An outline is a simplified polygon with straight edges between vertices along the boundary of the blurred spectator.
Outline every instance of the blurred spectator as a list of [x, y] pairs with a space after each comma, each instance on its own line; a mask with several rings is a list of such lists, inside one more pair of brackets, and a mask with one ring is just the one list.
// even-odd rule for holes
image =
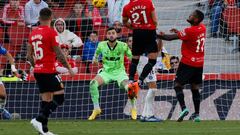
[[40, 10], [46, 7], [48, 7], [48, 4], [45, 2], [41, 0], [30, 0], [30, 1], [26, 3], [25, 8], [25, 23], [29, 26], [37, 26], [39, 22], [38, 20], [39, 16], [39, 14]]
[[218, 37], [217, 33], [218, 34], [220, 20], [224, 7], [224, 0], [214, 0], [214, 2], [212, 4], [210, 12], [211, 26], [211, 37]]
[[120, 21], [118, 22], [122, 23], [122, 11], [124, 6], [129, 3], [129, 0], [108, 0], [107, 3], [108, 1], [107, 5], [108, 3], [108, 12], [109, 26], [112, 26], [115, 21]]
[[92, 5], [92, 0], [87, 0], [87, 3], [86, 1], [87, 5], [86, 11], [89, 15], [89, 17], [92, 17], [93, 25], [96, 26], [101, 26], [105, 20], [104, 21], [104, 16], [106, 19], [106, 14], [104, 14], [104, 12], [106, 8], [97, 8]]
[[8, 27], [12, 25], [18, 26], [22, 26], [26, 25], [24, 23], [24, 10], [23, 6], [20, 6], [20, 4], [19, 0], [10, 0], [9, 3], [4, 6], [2, 19], [4, 27], [4, 43], [9, 43]]
[[80, 3], [82, 2], [76, 2], [72, 10], [68, 16], [66, 20], [67, 28], [68, 29], [72, 32], [73, 32], [79, 36], [81, 35], [83, 42], [85, 42], [85, 40], [89, 34], [90, 33], [92, 32], [93, 28], [93, 24], [92, 20], [89, 16], [89, 15], [86, 11], [86, 5], [82, 4]]
[[173, 56], [170, 58], [170, 62], [171, 68], [169, 69], [169, 73], [176, 73], [177, 70], [179, 65], [179, 58], [177, 56]]
[[[71, 57], [69, 54], [70, 53], [70, 49], [68, 45], [61, 44], [63, 45], [60, 46], [64, 54], [68, 61], [71, 66], [72, 69], [74, 73], [77, 73], [78, 72], [78, 68], [76, 66], [75, 62]], [[59, 61], [57, 64], [56, 62], [56, 69], [58, 73], [63, 74], [68, 74], [68, 69], [63, 66]]]
[[75, 47], [78, 48], [82, 46], [83, 44], [83, 43], [80, 37], [79, 37], [75, 34], [66, 29], [66, 25], [64, 20], [62, 18], [58, 18], [54, 23], [54, 26], [53, 26], [55, 30], [58, 34], [58, 38], [57, 39], [60, 45], [66, 45], [71, 49], [73, 48], [71, 47]]
[[65, 0], [44, 0], [48, 5], [50, 8], [60, 8], [58, 7], [63, 8], [64, 6]]
[[[222, 13], [226, 7], [236, 7], [236, 3], [234, 3], [238, 1], [235, 0], [211, 0], [210, 3], [211, 1], [210, 9], [211, 7], [210, 11], [211, 27], [211, 37], [218, 37], [220, 35], [226, 36], [227, 32], [227, 25], [223, 20]], [[219, 30], [219, 25], [221, 25], [220, 29], [220, 33], [218, 32]]]
[[115, 29], [117, 33], [118, 38], [117, 36], [117, 38], [119, 41], [126, 42], [127, 41], [127, 37], [123, 35], [122, 30], [122, 23], [119, 21], [115, 21], [113, 24], [113, 26]]
[[156, 68], [159, 73], [168, 73], [170, 68], [171, 68], [170, 65], [170, 56], [165, 48], [165, 47], [162, 46], [162, 50], [157, 58]]
[[92, 63], [92, 61], [94, 54], [99, 42], [98, 39], [98, 33], [95, 31], [93, 31], [89, 36], [87, 41], [85, 43], [83, 47], [83, 49], [82, 62], [83, 60], [86, 66], [86, 73], [90, 73], [91, 72], [89, 68], [90, 63]]
[[237, 7], [240, 8], [240, 0], [236, 0]]
[[132, 46], [133, 38], [132, 34], [129, 34], [127, 40], [127, 42], [126, 42], [130, 49], [132, 49]]
[[4, 7], [4, 5], [8, 3], [8, 0], [0, 0], [0, 8]]
[[23, 41], [23, 45], [22, 43], [21, 48], [19, 54], [18, 52], [15, 58], [16, 61], [21, 61], [21, 60], [25, 62], [26, 61], [27, 47], [28, 43], [28, 39], [24, 39]]

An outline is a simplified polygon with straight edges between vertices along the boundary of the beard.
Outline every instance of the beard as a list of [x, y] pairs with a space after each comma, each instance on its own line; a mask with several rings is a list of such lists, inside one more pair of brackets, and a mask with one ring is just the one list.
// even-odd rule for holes
[[187, 19], [187, 22], [191, 24], [192, 26], [194, 24], [194, 20], [191, 20]]
[[110, 38], [107, 40], [112, 43], [116, 41], [118, 39], [116, 38], [112, 39]]

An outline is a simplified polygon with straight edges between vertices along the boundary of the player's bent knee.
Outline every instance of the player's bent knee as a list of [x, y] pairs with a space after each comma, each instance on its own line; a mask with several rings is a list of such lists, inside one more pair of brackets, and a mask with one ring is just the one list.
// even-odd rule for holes
[[54, 95], [53, 98], [54, 102], [58, 104], [56, 105], [62, 105], [64, 102], [64, 94], [59, 94], [61, 95]]
[[149, 63], [152, 67], [156, 64], [157, 60], [155, 59], [149, 59], [148, 61], [148, 65]]

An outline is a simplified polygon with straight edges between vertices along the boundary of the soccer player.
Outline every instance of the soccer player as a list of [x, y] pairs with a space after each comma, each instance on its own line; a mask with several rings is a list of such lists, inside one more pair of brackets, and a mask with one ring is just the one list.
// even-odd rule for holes
[[[144, 82], [147, 83], [149, 89], [148, 90], [147, 94], [145, 98], [145, 102], [143, 111], [141, 116], [140, 119], [141, 122], [161, 122], [162, 120], [154, 116], [153, 109], [153, 104], [155, 96], [155, 92], [157, 91], [157, 80], [155, 68], [152, 69], [152, 70], [145, 79]], [[138, 74], [141, 74], [145, 65], [146, 65], [148, 61], [148, 57], [144, 55], [142, 55], [141, 57], [140, 55], [139, 65], [138, 63], [137, 70]], [[159, 52], [161, 53], [162, 49], [162, 40], [159, 40], [158, 43]]]
[[[11, 119], [11, 115], [5, 108], [7, 97], [6, 91], [3, 82], [2, 84], [2, 80], [0, 80], [0, 114], [2, 114], [2, 118], [7, 119]], [[9, 61], [9, 62], [11, 65], [11, 69], [13, 73], [17, 76], [18, 76], [17, 69], [16, 70], [15, 65], [13, 57], [11, 55], [4, 47], [0, 46], [0, 54], [6, 56]]]
[[188, 115], [189, 111], [185, 104], [184, 98], [183, 87], [186, 84], [191, 84], [191, 87], [192, 95], [195, 111], [191, 116], [190, 118], [196, 122], [200, 121], [199, 113], [200, 107], [200, 99], [199, 86], [202, 82], [203, 69], [204, 59], [204, 47], [206, 36], [206, 29], [205, 25], [200, 22], [202, 22], [204, 18], [204, 14], [200, 11], [199, 10], [195, 10], [189, 17], [187, 20], [191, 25], [191, 26], [181, 31], [175, 30], [177, 29], [173, 29], [170, 31], [175, 33], [174, 34], [170, 34], [168, 35], [161, 32], [159, 36], [160, 39], [167, 40], [169, 41], [178, 39], [182, 40], [182, 45], [181, 49], [182, 57], [176, 75], [174, 88], [176, 92], [176, 95], [181, 107], [182, 111], [177, 121], [179, 122], [183, 121], [184, 117]]
[[132, 50], [133, 56], [132, 61], [130, 67], [129, 76], [129, 80], [133, 82], [134, 82], [134, 78], [139, 61], [140, 55], [144, 54], [142, 53], [148, 54], [148, 62], [144, 67], [142, 72], [139, 76], [139, 78], [138, 82], [132, 83], [135, 84], [131, 86], [138, 86], [138, 84], [142, 84], [144, 82], [143, 81], [152, 70], [153, 66], [156, 64], [156, 60], [158, 55], [158, 49], [156, 41], [156, 30], [157, 24], [158, 24], [154, 6], [151, 0], [130, 0], [130, 2], [124, 7], [122, 17], [123, 15], [123, 24], [127, 27], [131, 29], [133, 29], [133, 41]]
[[[131, 116], [133, 120], [137, 119], [136, 101], [136, 97], [129, 94], [128, 87], [128, 79], [129, 81], [124, 65], [124, 58], [125, 54], [129, 59], [133, 56], [132, 55], [131, 51], [127, 44], [123, 42], [117, 40], [117, 34], [116, 30], [112, 27], [111, 27], [107, 29], [107, 41], [103, 41], [99, 43], [97, 48], [93, 59], [93, 63], [97, 64], [99, 55], [102, 54], [103, 70], [99, 73], [96, 76], [90, 83], [90, 92], [92, 100], [94, 107], [94, 109], [91, 115], [88, 119], [89, 120], [94, 120], [97, 116], [101, 114], [101, 110], [99, 104], [99, 92], [98, 87], [104, 84], [107, 84], [112, 81], [117, 81], [118, 85], [121, 89], [123, 89], [128, 92], [128, 95], [130, 99], [132, 107], [131, 110]], [[137, 95], [137, 91], [135, 91], [136, 93]]]
[[35, 118], [31, 120], [31, 123], [36, 130], [42, 135], [54, 135], [50, 131], [49, 133], [47, 123], [48, 125], [48, 118], [51, 113], [56, 110], [57, 107], [63, 104], [64, 100], [64, 87], [60, 77], [57, 74], [55, 65], [56, 61], [56, 57], [61, 62], [63, 66], [67, 68], [71, 76], [75, 75], [71, 67], [67, 61], [56, 39], [57, 35], [56, 31], [50, 27], [52, 19], [52, 11], [48, 8], [43, 8], [40, 12], [40, 18], [39, 16], [40, 26], [33, 30], [29, 37], [29, 43], [27, 51], [27, 57], [31, 64], [34, 68], [34, 76], [36, 80], [38, 85], [41, 98], [41, 103], [39, 115]]

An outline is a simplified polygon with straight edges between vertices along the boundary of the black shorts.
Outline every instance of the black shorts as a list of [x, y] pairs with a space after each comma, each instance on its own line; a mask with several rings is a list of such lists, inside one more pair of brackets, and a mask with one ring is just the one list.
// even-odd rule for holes
[[37, 82], [39, 89], [40, 93], [50, 92], [54, 92], [59, 91], [64, 89], [64, 88], [61, 78], [55, 73], [50, 74], [44, 73], [34, 73], [34, 76]]
[[194, 67], [187, 65], [183, 63], [180, 63], [176, 74], [175, 82], [177, 82], [183, 85], [188, 84], [201, 84], [202, 82], [203, 71], [203, 67]]
[[133, 36], [132, 53], [134, 55], [142, 55], [144, 53], [148, 54], [149, 53], [158, 52], [158, 48], [156, 40], [156, 30], [151, 30], [135, 29], [137, 30], [133, 30]]

